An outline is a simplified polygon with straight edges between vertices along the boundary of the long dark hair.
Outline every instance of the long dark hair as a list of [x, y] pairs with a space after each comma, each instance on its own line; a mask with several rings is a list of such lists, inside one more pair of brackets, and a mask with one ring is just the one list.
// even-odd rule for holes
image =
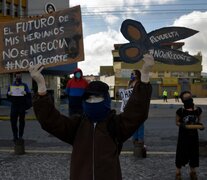
[[132, 71], [135, 73], [136, 79], [139, 83], [141, 80], [141, 72], [138, 70], [136, 69]]
[[[141, 72], [139, 70], [135, 69], [135, 71], [134, 69], [132, 73], [135, 75], [135, 78], [134, 80], [132, 79], [131, 78], [128, 84], [129, 88], [133, 82], [136, 81], [139, 83], [141, 82]], [[131, 75], [132, 75], [132, 74], [131, 73]]]

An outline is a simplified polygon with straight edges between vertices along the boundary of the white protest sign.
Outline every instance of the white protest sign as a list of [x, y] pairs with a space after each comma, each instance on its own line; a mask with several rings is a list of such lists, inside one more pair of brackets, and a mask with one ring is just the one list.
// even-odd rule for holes
[[119, 89], [119, 93], [122, 100], [122, 102], [121, 106], [120, 111], [123, 112], [124, 108], [127, 103], [130, 96], [132, 94], [133, 88], [129, 88], [131, 89]]
[[11, 96], [24, 96], [23, 91], [24, 93], [24, 86], [10, 86]]

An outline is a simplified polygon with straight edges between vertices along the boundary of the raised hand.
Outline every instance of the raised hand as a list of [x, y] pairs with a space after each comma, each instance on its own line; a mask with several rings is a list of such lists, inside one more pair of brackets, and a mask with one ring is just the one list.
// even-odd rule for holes
[[38, 88], [38, 93], [41, 95], [45, 95], [47, 90], [46, 88], [45, 81], [45, 80], [42, 74], [41, 73], [41, 72], [44, 68], [42, 64], [36, 64], [38, 65], [30, 66], [29, 71], [32, 78], [36, 81]]
[[149, 82], [149, 73], [152, 69], [152, 68], [154, 65], [154, 60], [153, 56], [149, 54], [145, 54], [143, 59], [144, 63], [141, 70], [141, 81], [146, 83]]

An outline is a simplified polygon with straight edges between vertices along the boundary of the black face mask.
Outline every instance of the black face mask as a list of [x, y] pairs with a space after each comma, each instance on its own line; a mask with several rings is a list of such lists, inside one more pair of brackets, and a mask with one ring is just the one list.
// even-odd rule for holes
[[20, 78], [16, 78], [16, 82], [19, 83], [23, 82], [22, 81], [22, 79]]
[[192, 98], [188, 98], [190, 99], [183, 100], [185, 110], [186, 109], [193, 108], [194, 106], [193, 99]]

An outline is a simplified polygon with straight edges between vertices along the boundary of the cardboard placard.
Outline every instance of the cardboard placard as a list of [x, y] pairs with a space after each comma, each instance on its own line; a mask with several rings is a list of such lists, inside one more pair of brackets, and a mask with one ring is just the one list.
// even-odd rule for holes
[[153, 56], [155, 60], [166, 64], [181, 65], [190, 65], [195, 64], [199, 62], [195, 57], [181, 51], [164, 47], [163, 44], [166, 43], [170, 43], [193, 36], [194, 34], [198, 33], [198, 31], [184, 27], [166, 27], [155, 30], [149, 33], [146, 32], [145, 29], [141, 23], [134, 20], [128, 19], [123, 22], [121, 27], [121, 31], [123, 35], [129, 42], [120, 46], [119, 51], [120, 58], [127, 63], [134, 63], [138, 62], [143, 59], [143, 54], [149, 53]]
[[204, 129], [204, 128], [203, 124], [191, 124], [190, 125], [186, 125], [184, 126], [188, 129]]
[[0, 44], [0, 73], [5, 73], [21, 71], [26, 71], [30, 65], [42, 64], [46, 67], [50, 67], [73, 63], [84, 60], [83, 38], [82, 27], [82, 22], [81, 15], [80, 6], [75, 6], [75, 7], [64, 9], [64, 10], [55, 12], [51, 14], [46, 14], [41, 16], [29, 18], [22, 20], [15, 21], [2, 23], [0, 25], [0, 42], [4, 42]]
[[119, 89], [119, 94], [122, 100], [120, 110], [120, 112], [123, 112], [124, 111], [124, 107], [125, 107], [129, 99], [131, 94], [132, 94], [133, 90], [133, 88], [129, 88], [131, 89]]

